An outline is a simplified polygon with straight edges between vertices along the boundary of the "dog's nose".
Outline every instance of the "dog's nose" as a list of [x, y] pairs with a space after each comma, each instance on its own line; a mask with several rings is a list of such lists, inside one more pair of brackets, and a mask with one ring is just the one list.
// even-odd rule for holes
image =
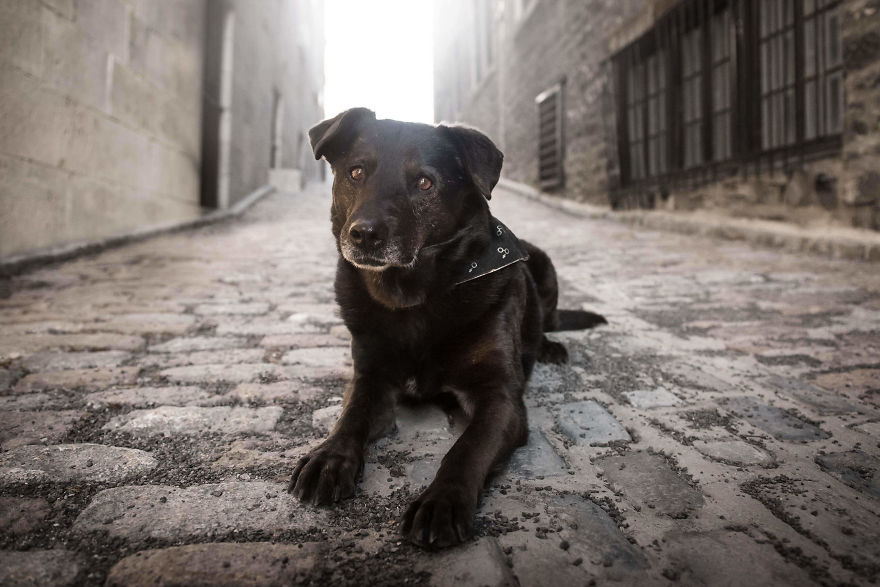
[[352, 241], [360, 247], [366, 249], [374, 248], [386, 239], [386, 231], [384, 225], [375, 221], [361, 219], [354, 222], [349, 229], [349, 235]]

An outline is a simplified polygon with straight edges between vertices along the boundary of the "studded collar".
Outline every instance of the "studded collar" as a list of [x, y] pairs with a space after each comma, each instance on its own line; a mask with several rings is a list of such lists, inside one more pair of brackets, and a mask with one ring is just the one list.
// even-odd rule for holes
[[494, 217], [490, 217], [491, 239], [487, 246], [479, 255], [464, 263], [455, 276], [455, 286], [484, 276], [518, 262], [527, 260], [528, 256], [523, 245], [513, 233], [502, 223]]

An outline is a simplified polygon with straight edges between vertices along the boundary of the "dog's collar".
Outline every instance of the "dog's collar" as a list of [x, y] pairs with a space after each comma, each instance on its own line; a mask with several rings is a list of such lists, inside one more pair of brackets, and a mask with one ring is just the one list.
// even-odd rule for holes
[[479, 256], [466, 261], [455, 275], [455, 286], [484, 276], [521, 261], [525, 261], [529, 258], [524, 246], [508, 228], [496, 218], [490, 216], [490, 222], [491, 238], [489, 243]]

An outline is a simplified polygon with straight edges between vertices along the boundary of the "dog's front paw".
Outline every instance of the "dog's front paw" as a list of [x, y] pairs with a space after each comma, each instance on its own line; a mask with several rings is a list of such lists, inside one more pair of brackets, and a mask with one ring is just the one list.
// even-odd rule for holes
[[432, 484], [408, 509], [402, 519], [400, 527], [401, 534], [415, 544], [423, 547], [444, 548], [464, 541], [471, 537], [473, 530], [473, 521], [476, 509], [476, 498], [469, 495], [466, 491], [446, 485], [436, 487]]
[[325, 442], [300, 460], [294, 469], [287, 491], [303, 502], [310, 501], [316, 505], [328, 505], [341, 499], [349, 497], [354, 493], [356, 480], [363, 470], [363, 458], [358, 452], [336, 446], [329, 442]]

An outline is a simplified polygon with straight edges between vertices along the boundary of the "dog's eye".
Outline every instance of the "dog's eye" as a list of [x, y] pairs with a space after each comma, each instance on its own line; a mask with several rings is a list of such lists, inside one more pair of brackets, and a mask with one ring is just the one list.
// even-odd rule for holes
[[364, 176], [364, 169], [360, 166], [356, 166], [350, 170], [349, 174], [352, 179], [356, 181], [361, 181]]
[[418, 188], [423, 191], [429, 190], [433, 185], [430, 179], [423, 176], [418, 179], [417, 184]]

